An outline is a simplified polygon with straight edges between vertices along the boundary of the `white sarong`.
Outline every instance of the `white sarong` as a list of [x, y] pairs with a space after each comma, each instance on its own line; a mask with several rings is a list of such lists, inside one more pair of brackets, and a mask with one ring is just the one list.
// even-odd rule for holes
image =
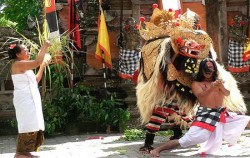
[[229, 112], [229, 116], [226, 117], [226, 123], [223, 123], [219, 122], [214, 131], [215, 132], [212, 132], [206, 129], [204, 129], [200, 127], [195, 126], [191, 126], [187, 133], [181, 138], [179, 140], [181, 147], [186, 147], [198, 144], [201, 144], [201, 148], [199, 149], [199, 153], [205, 152], [206, 154], [210, 154], [217, 155], [215, 154], [221, 150], [223, 140], [227, 142], [231, 145], [235, 145], [236, 144], [238, 139], [241, 135], [250, 120], [250, 116], [242, 115], [238, 115], [235, 113]]
[[31, 70], [29, 70], [22, 74], [16, 74], [12, 75], [12, 78], [14, 86], [14, 96], [13, 101], [16, 112], [16, 116], [18, 125], [18, 132], [21, 133], [25, 133], [37, 131], [42, 130], [44, 131], [44, 122], [42, 109], [41, 98], [37, 83], [35, 73]]

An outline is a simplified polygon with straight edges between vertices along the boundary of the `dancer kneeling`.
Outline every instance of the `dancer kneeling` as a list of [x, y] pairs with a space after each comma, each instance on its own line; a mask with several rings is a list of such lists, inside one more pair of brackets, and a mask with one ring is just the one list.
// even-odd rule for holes
[[160, 156], [160, 151], [171, 149], [180, 146], [184, 148], [190, 146], [203, 143], [199, 151], [200, 152], [208, 154], [214, 154], [221, 148], [223, 139], [231, 145], [236, 144], [238, 139], [244, 130], [247, 125], [249, 124], [250, 118], [249, 116], [242, 115], [238, 115], [232, 112], [227, 112], [227, 109], [223, 106], [223, 102], [224, 98], [230, 94], [230, 91], [225, 88], [222, 80], [218, 79], [218, 72], [216, 64], [212, 59], [206, 57], [200, 64], [199, 71], [197, 75], [196, 81], [192, 82], [192, 90], [194, 94], [197, 98], [200, 105], [198, 108], [195, 119], [187, 133], [180, 139], [172, 140], [169, 141], [156, 148], [150, 152], [152, 156], [156, 157]]

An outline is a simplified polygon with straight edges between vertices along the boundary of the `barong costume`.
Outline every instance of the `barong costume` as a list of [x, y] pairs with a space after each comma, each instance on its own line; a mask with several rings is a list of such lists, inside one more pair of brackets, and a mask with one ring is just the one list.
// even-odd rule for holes
[[[193, 114], [193, 110], [196, 99], [191, 90], [191, 84], [193, 80], [193, 75], [198, 69], [199, 60], [209, 56], [209, 52], [212, 41], [208, 35], [203, 31], [192, 29], [195, 24], [195, 20], [185, 15], [174, 18], [175, 13], [171, 10], [167, 11], [155, 8], [149, 22], [145, 22], [144, 18], [141, 21], [139, 30], [142, 38], [146, 41], [141, 50], [141, 54], [140, 73], [138, 79], [137, 92], [137, 104], [141, 115], [142, 123], [146, 123], [146, 129], [147, 131], [145, 143], [145, 148], [152, 149], [151, 145], [153, 145], [154, 133], [160, 130], [160, 126], [166, 121], [170, 123], [174, 131], [174, 137], [178, 138], [183, 134], [180, 128], [188, 128], [191, 122]], [[187, 51], [185, 53], [181, 52], [181, 50]], [[175, 133], [179, 133], [176, 136]]]
[[[137, 100], [138, 109], [141, 115], [141, 120], [142, 124], [146, 124], [146, 129], [149, 131], [146, 135], [145, 144], [144, 146], [150, 150], [152, 149], [151, 145], [153, 145], [154, 133], [158, 131], [161, 124], [165, 122], [164, 117], [168, 120], [173, 120], [175, 125], [179, 125], [184, 129], [189, 127], [192, 117], [194, 116], [195, 110], [196, 97], [194, 96], [190, 87], [198, 71], [200, 62], [205, 58], [209, 57], [216, 60], [216, 53], [213, 48], [211, 39], [205, 31], [201, 30], [195, 30], [194, 27], [195, 20], [184, 15], [180, 16], [176, 20], [172, 15], [175, 14], [171, 11], [162, 10], [155, 8], [149, 22], [145, 22], [145, 18], [141, 20], [139, 30], [142, 38], [146, 41], [141, 51], [141, 56], [140, 73], [138, 77], [138, 84], [136, 88]], [[236, 81], [233, 76], [220, 65], [216, 62], [219, 73], [219, 78], [225, 81], [226, 86], [231, 92], [229, 96], [226, 96], [223, 105], [226, 105], [227, 109], [233, 112], [246, 112], [246, 106], [237, 85]], [[189, 122], [187, 118], [191, 119]], [[177, 106], [177, 108], [171, 108]]]

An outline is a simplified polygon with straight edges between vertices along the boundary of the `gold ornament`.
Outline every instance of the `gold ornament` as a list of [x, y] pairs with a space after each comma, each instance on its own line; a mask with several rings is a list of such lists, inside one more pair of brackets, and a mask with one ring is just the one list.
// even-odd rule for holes
[[176, 80], [181, 83], [181, 84], [186, 86], [191, 87], [192, 82], [193, 80], [190, 75], [189, 75], [186, 73], [176, 70], [175, 66], [171, 63], [169, 63], [168, 66], [167, 79], [168, 81], [172, 81]]
[[155, 8], [149, 22], [140, 21], [139, 31], [142, 38], [146, 41], [164, 37], [169, 37], [173, 29], [176, 27], [182, 26], [183, 27], [192, 29], [194, 23], [193, 20], [190, 19], [183, 16], [180, 16], [180, 18], [175, 18], [174, 14], [176, 13], [173, 11], [160, 10], [159, 8]]
[[160, 44], [162, 43], [163, 39], [160, 39], [153, 41], [147, 44], [142, 47], [141, 53], [143, 60], [143, 71], [145, 75], [146, 79], [148, 79], [150, 78], [155, 66], [155, 62], [157, 57], [158, 57]]

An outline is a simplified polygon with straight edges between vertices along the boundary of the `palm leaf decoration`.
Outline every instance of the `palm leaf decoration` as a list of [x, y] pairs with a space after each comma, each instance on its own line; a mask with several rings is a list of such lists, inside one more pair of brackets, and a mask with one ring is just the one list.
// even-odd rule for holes
[[[51, 61], [50, 66], [49, 64], [44, 72], [44, 75], [42, 85], [43, 89], [42, 90], [42, 96], [44, 96], [46, 91], [46, 89], [51, 89], [52, 85], [57, 87], [58, 88], [63, 88], [63, 84], [58, 82], [56, 86], [52, 78], [56, 73], [59, 79], [58, 73], [60, 76], [60, 82], [63, 82], [63, 78], [67, 79], [70, 86], [70, 75], [71, 69], [69, 65], [73, 62], [73, 53], [72, 48], [76, 50], [78, 49], [74, 47], [74, 45], [72, 39], [70, 39], [70, 35], [74, 30], [70, 31], [67, 31], [61, 34], [57, 37], [51, 38], [49, 40], [51, 42], [51, 46], [48, 48], [47, 52], [51, 57]], [[19, 36], [20, 37], [7, 37], [7, 41], [5, 42], [3, 46], [9, 45], [12, 43], [21, 43], [25, 45], [29, 48], [31, 55], [31, 59], [35, 59], [35, 58], [39, 52], [39, 51], [45, 40], [48, 40], [49, 35], [49, 28], [47, 23], [46, 18], [43, 19], [42, 26], [36, 18], [36, 33], [25, 33], [25, 35], [21, 33], [16, 31]], [[10, 66], [11, 62], [7, 62], [5, 66], [1, 68], [0, 72], [2, 72], [8, 68], [10, 68]], [[43, 5], [45, 10], [45, 0]], [[45, 11], [43, 16], [45, 17], [45, 13]], [[5, 52], [0, 52], [3, 53], [7, 53]], [[74, 64], [74, 68], [76, 67]], [[59, 80], [58, 78], [57, 81]]]
[[[58, 73], [69, 79], [70, 77], [70, 68], [69, 64], [71, 63], [73, 56], [73, 50], [72, 52], [73, 43], [69, 36], [72, 32], [66, 32], [62, 33], [59, 37], [57, 37], [49, 39], [51, 43], [51, 45], [47, 50], [49, 55], [50, 54], [52, 60], [51, 61], [50, 66], [49, 64], [44, 72], [44, 76], [43, 87], [47, 87], [51, 89], [52, 85], [51, 73], [53, 73], [50, 68], [55, 66], [55, 71], [61, 71], [56, 73]], [[9, 39], [3, 45], [7, 45], [11, 43], [21, 43], [27, 46], [30, 50], [31, 55], [31, 59], [34, 59], [37, 55], [38, 54], [41, 47], [45, 40], [47, 40], [48, 36], [48, 31], [47, 27], [48, 27], [46, 22], [44, 22], [43, 27], [43, 32], [39, 26], [38, 20], [37, 22], [37, 37], [39, 37], [33, 40], [18, 32], [17, 33], [21, 36], [19, 37], [6, 37]], [[42, 90], [42, 94], [46, 93], [46, 88]], [[46, 85], [46, 80], [49, 80], [49, 86]], [[4, 67], [8, 67], [7, 65]], [[10, 63], [9, 61], [8, 64]], [[58, 68], [61, 67], [63, 68]]]

